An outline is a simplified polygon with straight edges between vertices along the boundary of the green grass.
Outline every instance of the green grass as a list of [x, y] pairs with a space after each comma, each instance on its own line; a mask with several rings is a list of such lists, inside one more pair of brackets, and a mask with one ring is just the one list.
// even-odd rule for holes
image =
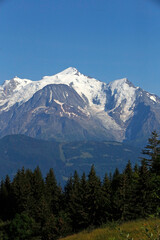
[[107, 226], [105, 227], [96, 229], [90, 232], [84, 231], [83, 232], [64, 238], [59, 239], [62, 240], [145, 240], [149, 239], [156, 240], [160, 240], [160, 219], [155, 218], [151, 218], [147, 220], [140, 220], [128, 222], [124, 223], [120, 225]]

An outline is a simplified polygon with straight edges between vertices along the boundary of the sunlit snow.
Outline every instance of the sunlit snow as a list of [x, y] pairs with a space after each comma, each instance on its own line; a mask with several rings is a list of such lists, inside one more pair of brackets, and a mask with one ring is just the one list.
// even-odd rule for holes
[[155, 102], [157, 102], [156, 97], [154, 96], [150, 96], [150, 99], [154, 101]]
[[[112, 96], [113, 94], [116, 102], [115, 108], [111, 110], [113, 111], [119, 107], [121, 107], [121, 113], [120, 117], [123, 122], [127, 121], [133, 113], [133, 110], [136, 97], [136, 89], [134, 86], [130, 86], [128, 83], [128, 81], [125, 77], [124, 79], [116, 80], [112, 82], [108, 85], [110, 88], [112, 92]], [[123, 107], [121, 106], [123, 103]]]
[[[16, 102], [20, 105], [27, 101], [39, 90], [50, 84], [65, 84], [73, 88], [82, 98], [86, 102], [86, 106], [83, 110], [81, 107], [81, 111], [88, 116], [92, 117], [93, 116], [97, 118], [105, 128], [110, 129], [122, 131], [122, 127], [110, 116], [116, 112], [118, 112], [120, 120], [124, 123], [132, 117], [134, 113], [135, 102], [136, 98], [136, 93], [140, 87], [134, 87], [126, 78], [122, 79], [116, 80], [107, 84], [95, 79], [81, 74], [76, 68], [70, 67], [55, 75], [51, 76], [44, 76], [41, 80], [37, 81], [32, 81], [28, 79], [21, 79], [17, 77], [10, 80], [6, 80], [2, 86], [0, 86], [0, 111], [8, 111]], [[113, 97], [114, 105], [111, 109], [106, 109], [107, 91], [111, 93], [111, 97]], [[56, 103], [61, 105], [61, 114], [66, 113], [69, 115], [72, 113], [66, 112], [63, 108], [63, 103], [58, 102]], [[147, 97], [152, 101], [156, 102], [156, 97], [148, 93]], [[50, 95], [49, 102], [58, 100], [53, 98], [52, 91], [50, 91]], [[64, 91], [64, 98], [68, 98], [68, 93]]]
[[[84, 94], [88, 100], [90, 105], [94, 105], [93, 103], [93, 99], [97, 96], [101, 104], [98, 107], [99, 110], [104, 110], [105, 102], [106, 101], [105, 94], [102, 90], [103, 83], [93, 78], [90, 78], [78, 72], [78, 70], [71, 67], [67, 69], [55, 75], [51, 76], [47, 76], [43, 77], [43, 79], [39, 81], [33, 81], [26, 79], [21, 79], [17, 77], [11, 80], [6, 80], [4, 84], [0, 87], [0, 104], [1, 106], [5, 104], [7, 101], [7, 107], [6, 105], [4, 109], [3, 106], [1, 110], [7, 110], [13, 105], [17, 102], [21, 103], [25, 102], [31, 98], [35, 92], [50, 84], [65, 84], [69, 86], [72, 86], [85, 101]], [[8, 87], [12, 90], [12, 94], [8, 94], [5, 89]]]

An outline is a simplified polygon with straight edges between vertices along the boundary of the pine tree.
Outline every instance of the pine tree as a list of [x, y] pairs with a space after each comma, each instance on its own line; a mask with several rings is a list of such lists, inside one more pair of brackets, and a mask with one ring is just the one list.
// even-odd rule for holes
[[88, 176], [88, 220], [90, 225], [94, 225], [97, 226], [101, 224], [102, 224], [103, 220], [102, 218], [103, 210], [103, 199], [101, 198], [102, 196], [102, 191], [101, 182], [99, 177], [97, 177], [94, 166], [93, 164], [92, 166]]
[[132, 219], [132, 201], [133, 195], [132, 197], [133, 181], [133, 173], [131, 165], [131, 162], [129, 161], [121, 177], [120, 186], [120, 192], [121, 208], [120, 206], [121, 214], [121, 218], [123, 221], [126, 220]]
[[80, 179], [76, 170], [74, 173], [73, 179], [72, 177], [68, 183], [66, 190], [66, 196], [68, 207], [68, 213], [70, 217], [72, 226], [74, 232], [78, 231], [80, 227], [81, 210], [82, 208], [81, 204], [80, 187]]
[[121, 174], [120, 174], [118, 169], [116, 168], [112, 178], [111, 185], [111, 199], [112, 211], [111, 209], [112, 214], [112, 218], [113, 220], [117, 220], [121, 218], [121, 213], [120, 209], [121, 205], [120, 194], [121, 178], [122, 178]]
[[127, 205], [127, 185], [128, 187], [127, 181], [127, 177], [125, 173], [124, 172], [121, 176], [119, 189], [118, 189], [117, 193], [119, 198], [119, 208], [120, 216], [119, 216], [122, 221], [126, 220], [127, 210], [128, 206]]
[[21, 169], [23, 170], [18, 170], [17, 174], [16, 175], [13, 180], [13, 190], [15, 205], [16, 213], [21, 213], [25, 211], [29, 211], [29, 206], [31, 194], [31, 179], [28, 178], [25, 172], [24, 168]]
[[148, 169], [145, 161], [142, 161], [142, 165], [141, 165], [139, 173], [139, 177], [138, 182], [136, 187], [135, 202], [135, 213], [136, 217], [142, 217], [144, 218], [153, 213], [152, 209], [153, 203], [152, 204], [153, 198], [153, 192], [151, 180], [151, 174]]
[[46, 219], [49, 215], [49, 208], [45, 198], [44, 183], [44, 182], [41, 171], [40, 170], [38, 166], [34, 171], [32, 176], [31, 183], [31, 189], [30, 208], [30, 214], [35, 220], [39, 225], [39, 228], [42, 229], [42, 228], [45, 223]]
[[137, 217], [137, 211], [136, 213], [137, 209], [137, 188], [139, 181], [139, 176], [140, 170], [137, 164], [136, 164], [133, 171], [133, 176], [132, 174], [133, 178], [132, 191], [130, 202], [131, 210], [130, 214], [132, 219], [136, 219]]
[[0, 218], [4, 220], [6, 220], [11, 219], [14, 215], [14, 207], [13, 196], [12, 187], [9, 176], [7, 175], [4, 182], [2, 179], [1, 183], [0, 192]]
[[85, 173], [83, 173], [81, 178], [80, 181], [79, 197], [80, 203], [81, 209], [80, 207], [79, 216], [79, 228], [82, 229], [87, 228], [88, 226], [88, 206], [87, 208], [88, 204], [88, 184]]
[[160, 140], [158, 139], [158, 135], [156, 131], [153, 131], [151, 136], [148, 140], [148, 145], [144, 148], [146, 149], [142, 150], [142, 154], [146, 155], [147, 157], [148, 158], [143, 157], [142, 160], [145, 161], [146, 165], [150, 168], [152, 173], [157, 173], [155, 174], [160, 175]]
[[70, 197], [71, 193], [73, 190], [73, 178], [74, 177], [70, 176], [65, 186], [64, 191], [64, 209], [67, 211], [69, 211], [68, 206], [69, 200], [70, 202]]
[[58, 236], [60, 236], [57, 226], [57, 221], [56, 217], [52, 214], [50, 214], [50, 215], [46, 220], [42, 229], [41, 236], [42, 234], [42, 238], [40, 239], [45, 240], [53, 240], [58, 239]]
[[45, 182], [45, 197], [51, 212], [57, 215], [59, 213], [61, 206], [61, 193], [62, 195], [61, 189], [58, 185], [57, 187], [57, 182], [55, 177], [53, 169], [50, 169], [49, 172], [46, 177]]
[[108, 177], [108, 176], [106, 172], [104, 179], [103, 178], [102, 191], [103, 209], [103, 216], [102, 214], [103, 222], [105, 223], [109, 220], [111, 220], [111, 183]]
[[150, 182], [152, 190], [152, 213], [154, 213], [159, 216], [160, 216], [160, 175], [152, 174], [151, 175]]

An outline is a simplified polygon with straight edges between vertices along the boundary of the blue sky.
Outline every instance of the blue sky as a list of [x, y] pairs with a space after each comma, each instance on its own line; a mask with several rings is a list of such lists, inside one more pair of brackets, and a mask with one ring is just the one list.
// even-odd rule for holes
[[80, 72], [106, 82], [121, 78], [126, 77], [135, 85], [160, 96], [160, 5], [158, 0], [0, 0], [0, 83], [2, 84], [4, 80], [13, 78], [15, 76], [37, 80], [41, 79], [44, 75], [52, 75], [63, 70], [68, 67], [76, 67]]

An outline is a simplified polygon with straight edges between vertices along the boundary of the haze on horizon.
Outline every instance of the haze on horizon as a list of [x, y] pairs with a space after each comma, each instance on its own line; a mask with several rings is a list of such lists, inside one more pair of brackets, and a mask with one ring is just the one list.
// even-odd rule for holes
[[73, 0], [60, 0], [26, 0], [0, 0], [0, 27], [1, 31], [0, 38], [0, 85], [7, 79], [10, 79], [16, 76], [33, 80], [38, 80], [47, 75], [53, 75], [69, 67], [75, 67], [82, 73], [91, 76], [107, 83], [113, 80], [126, 77], [136, 86], [139, 86], [148, 91], [156, 94], [160, 96], [160, 70], [159, 66], [160, 60], [160, 50], [159, 46], [160, 38], [160, 5], [158, 0], [106, 0], [87, 0], [89, 1], [81, 0], [77, 1]]

